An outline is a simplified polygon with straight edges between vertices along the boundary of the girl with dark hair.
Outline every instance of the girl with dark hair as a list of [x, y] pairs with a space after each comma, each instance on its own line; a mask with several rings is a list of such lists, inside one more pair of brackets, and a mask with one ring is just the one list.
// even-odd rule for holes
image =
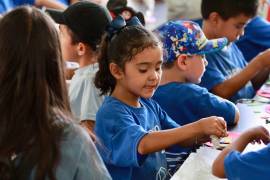
[[54, 180], [59, 179], [110, 179], [110, 178], [97, 152], [93, 143], [87, 133], [77, 125], [73, 124], [70, 115], [70, 110], [63, 70], [63, 66], [58, 35], [51, 19], [36, 8], [25, 7], [21, 7], [10, 12], [3, 17], [0, 22], [0, 61], [1, 65], [0, 70], [0, 111], [1, 115], [0, 126], [0, 180], [17, 179], [37, 179], [39, 180], [50, 179]]
[[203, 142], [212, 134], [219, 137], [226, 136], [226, 124], [223, 118], [214, 116], [202, 119], [193, 123], [180, 127], [162, 110], [156, 102], [151, 99], [160, 82], [162, 59], [162, 49], [159, 42], [155, 36], [140, 25], [139, 21], [135, 16], [127, 22], [119, 15], [112, 23], [108, 29], [108, 33], [103, 42], [101, 56], [99, 60], [99, 70], [96, 75], [95, 80], [95, 85], [101, 90], [102, 94], [111, 94], [104, 101], [97, 114], [96, 125], [95, 130], [96, 134], [104, 145], [103, 149], [100, 149], [101, 154], [113, 179], [121, 180], [140, 179], [165, 179], [169, 177], [164, 151], [163, 150], [173, 145], [178, 144], [182, 146], [191, 146], [199, 142]]

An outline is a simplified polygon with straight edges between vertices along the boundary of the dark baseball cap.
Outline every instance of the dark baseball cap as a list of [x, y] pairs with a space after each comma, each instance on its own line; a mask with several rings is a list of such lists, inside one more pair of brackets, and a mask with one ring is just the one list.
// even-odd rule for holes
[[112, 19], [108, 10], [101, 6], [97, 4], [86, 1], [80, 1], [71, 5], [64, 11], [60, 11], [55, 9], [48, 9], [46, 10], [55, 22], [59, 24], [63, 24], [70, 28], [74, 34], [78, 36], [80, 41], [84, 42], [88, 44], [95, 49], [96, 47], [101, 41], [102, 36], [106, 29], [106, 28], [110, 23]]

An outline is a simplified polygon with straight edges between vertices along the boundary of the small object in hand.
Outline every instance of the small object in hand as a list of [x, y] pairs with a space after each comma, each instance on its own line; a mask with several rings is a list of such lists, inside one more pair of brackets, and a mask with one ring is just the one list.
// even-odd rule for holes
[[232, 143], [232, 139], [229, 137], [225, 137], [221, 138], [221, 139], [219, 143], [222, 144], [231, 144]]
[[218, 149], [220, 146], [220, 140], [217, 136], [213, 135], [210, 136], [211, 140], [211, 141], [215, 149]]

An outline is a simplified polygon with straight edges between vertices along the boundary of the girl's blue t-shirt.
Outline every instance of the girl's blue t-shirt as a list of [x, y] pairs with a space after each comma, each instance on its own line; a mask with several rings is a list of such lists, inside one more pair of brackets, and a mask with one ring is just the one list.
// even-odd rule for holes
[[179, 127], [159, 106], [156, 102], [150, 99], [140, 99], [141, 107], [138, 108], [127, 105], [113, 97], [110, 96], [105, 98], [105, 99], [97, 114], [96, 119], [95, 131], [101, 142], [101, 146], [98, 149], [113, 179], [121, 180], [142, 179], [154, 180], [159, 179], [165, 179], [169, 177], [167, 170], [167, 165], [164, 151], [152, 153], [144, 156], [139, 154], [137, 149], [140, 141], [144, 136], [150, 132], [174, 128]]

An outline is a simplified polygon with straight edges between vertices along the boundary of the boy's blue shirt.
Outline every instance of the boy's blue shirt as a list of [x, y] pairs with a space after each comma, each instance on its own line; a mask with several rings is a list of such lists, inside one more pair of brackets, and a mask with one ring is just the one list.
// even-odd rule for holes
[[[228, 125], [234, 124], [235, 114], [235, 106], [232, 102], [218, 97], [211, 93], [209, 93], [207, 89], [192, 83], [186, 83], [172, 82], [167, 84], [159, 86], [154, 95], [153, 98], [166, 112], [177, 124], [183, 125], [194, 122], [202, 118], [214, 115], [224, 117]], [[174, 146], [166, 150], [166, 155], [170, 172], [176, 172], [190, 152], [192, 151], [192, 148], [185, 148], [178, 146]]]
[[258, 151], [250, 152], [243, 154], [237, 151], [233, 151], [228, 154], [225, 158], [224, 163], [225, 173], [228, 179], [229, 180], [264, 180], [269, 179], [270, 175], [270, 145], [267, 145], [266, 147]]
[[220, 116], [224, 118], [228, 125], [234, 124], [235, 114], [235, 105], [231, 102], [215, 95], [211, 93], [205, 88], [204, 88], [192, 83], [186, 83], [172, 82], [167, 84], [159, 86], [155, 93], [153, 97], [154, 100], [157, 101], [161, 108], [178, 124], [183, 125], [194, 122], [202, 118], [213, 116]]
[[[206, 70], [203, 76], [201, 81], [200, 86], [205, 87], [210, 91], [215, 86], [223, 82], [227, 79], [239, 72], [246, 67], [247, 63], [244, 58], [241, 52], [235, 44], [236, 43], [232, 43], [220, 51], [212, 53], [206, 55], [206, 58], [208, 62], [208, 65], [206, 66]], [[251, 98], [255, 95], [255, 91], [250, 81], [245, 86], [232, 96], [230, 99], [232, 102], [236, 102], [238, 99], [245, 98]]]
[[141, 108], [132, 107], [123, 103], [115, 98], [110, 96], [107, 96], [97, 114], [96, 119], [95, 131], [100, 140], [102, 145], [98, 147], [102, 157], [113, 179], [121, 180], [142, 179], [156, 179], [156, 177], [164, 178], [168, 178], [167, 171], [167, 166], [164, 152], [158, 152], [145, 155], [139, 155], [137, 150], [140, 140], [147, 134], [152, 131], [157, 131], [163, 129], [169, 129], [179, 127], [159, 106], [156, 102], [150, 99], [140, 99]]
[[240, 37], [240, 39], [235, 43], [242, 52], [247, 62], [249, 62], [257, 55], [261, 52], [269, 48], [270, 48], [270, 23], [260, 16], [257, 16], [251, 20], [246, 26], [244, 35]]

